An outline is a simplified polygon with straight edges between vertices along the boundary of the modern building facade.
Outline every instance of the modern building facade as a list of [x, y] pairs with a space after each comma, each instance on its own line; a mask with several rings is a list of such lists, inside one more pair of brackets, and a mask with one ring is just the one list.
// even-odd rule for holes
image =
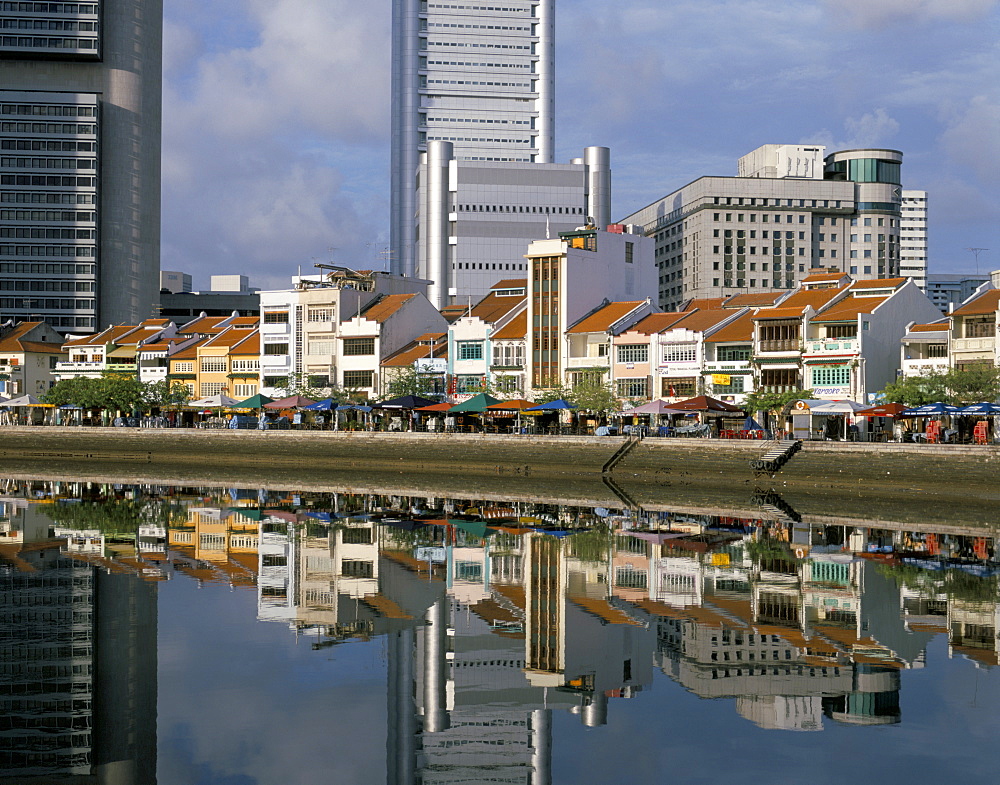
[[417, 275], [432, 282], [428, 296], [437, 307], [480, 300], [500, 277], [523, 277], [527, 267], [523, 254], [529, 243], [592, 224], [604, 230], [610, 221], [610, 150], [598, 146], [585, 149], [583, 157], [566, 164], [544, 163], [503, 163], [463, 159], [455, 143], [432, 141], [421, 160], [418, 179], [417, 238]]
[[424, 0], [393, 0], [392, 36], [391, 271], [405, 275], [416, 275], [416, 175], [421, 156], [435, 140], [452, 144], [459, 160], [507, 163], [550, 163], [554, 155], [554, 30], [555, 0], [506, 0], [502, 5], [429, 3]]
[[0, 313], [6, 318], [47, 322], [61, 332], [91, 332], [108, 323], [135, 323], [150, 316], [159, 281], [162, 0], [92, 0], [66, 3], [3, 3], [0, 12]]
[[902, 193], [900, 246], [900, 266], [899, 275], [912, 278], [923, 291], [927, 292], [928, 248], [928, 227], [927, 222], [928, 196], [926, 191], [904, 189]]
[[989, 275], [931, 274], [926, 277], [925, 291], [933, 303], [944, 313], [949, 313], [953, 308], [957, 308], [974, 294], [985, 283], [991, 280]]
[[859, 279], [896, 276], [899, 272], [901, 207], [900, 166], [903, 153], [890, 150], [851, 150], [824, 155], [824, 147], [765, 145], [739, 160], [739, 177], [702, 177], [625, 218], [622, 223], [639, 225], [646, 236], [654, 238], [659, 280], [659, 305], [673, 311], [690, 299], [795, 288], [813, 267], [834, 267]]

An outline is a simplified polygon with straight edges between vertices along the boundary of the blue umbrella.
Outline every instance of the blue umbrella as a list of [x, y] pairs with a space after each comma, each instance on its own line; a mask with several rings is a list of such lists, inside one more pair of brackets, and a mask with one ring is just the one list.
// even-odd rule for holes
[[899, 415], [902, 417], [919, 417], [950, 414], [954, 414], [959, 411], [959, 407], [954, 406], [942, 403], [931, 403], [905, 410]]
[[984, 402], [971, 405], [961, 408], [955, 413], [961, 415], [991, 415], [1000, 414], [1000, 404]]
[[546, 403], [537, 405], [525, 410], [526, 411], [552, 411], [576, 409], [574, 405], [563, 399], [559, 399]]
[[329, 411], [336, 406], [331, 398], [327, 398], [315, 403], [302, 407], [303, 410], [320, 411]]
[[762, 426], [752, 417], [747, 417], [744, 423], [744, 430], [750, 431], [759, 430], [763, 430]]

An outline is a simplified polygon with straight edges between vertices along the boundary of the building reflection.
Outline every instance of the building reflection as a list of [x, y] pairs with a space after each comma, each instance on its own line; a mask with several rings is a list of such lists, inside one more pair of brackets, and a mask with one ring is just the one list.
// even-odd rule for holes
[[[924, 667], [928, 641], [946, 634], [950, 653], [983, 668], [997, 665], [998, 561], [993, 539], [955, 526], [949, 533], [803, 520], [770, 494], [751, 517], [391, 496], [29, 484], [9, 488], [0, 510], [4, 579], [65, 592], [66, 607], [89, 607], [88, 637], [65, 649], [78, 633], [73, 614], [50, 626], [53, 643], [37, 643], [39, 663], [58, 647], [67, 672], [93, 670], [93, 680], [69, 679], [71, 702], [57, 702], [66, 743], [89, 740], [85, 752], [30, 759], [81, 771], [124, 760], [137, 771], [153, 760], [155, 731], [155, 647], [138, 645], [155, 630], [155, 583], [177, 577], [257, 592], [257, 619], [282, 624], [320, 650], [350, 640], [385, 639], [387, 656], [387, 779], [392, 785], [470, 781], [551, 783], [553, 713], [570, 712], [590, 728], [607, 724], [617, 703], [652, 689], [656, 670], [701, 699], [731, 700], [738, 715], [764, 729], [820, 732], [832, 723], [863, 726], [901, 723], [901, 672]], [[131, 529], [103, 530], [76, 510], [119, 502], [139, 511]], [[104, 664], [94, 636], [136, 641], [136, 646], [113, 649], [118, 660]], [[43, 642], [46, 637], [8, 603], [6, 623]], [[109, 723], [119, 722], [152, 729], [126, 735]], [[103, 682], [101, 674], [135, 674], [124, 680]], [[110, 739], [134, 739], [114, 752]], [[23, 704], [10, 699], [7, 714]]]
[[0, 776], [6, 781], [76, 781], [107, 785], [136, 785], [156, 782], [157, 609], [155, 584], [113, 559], [107, 559], [97, 546], [99, 535], [62, 531], [58, 537], [41, 500], [0, 497], [2, 536], [0, 547], [0, 622], [3, 644], [0, 648]]

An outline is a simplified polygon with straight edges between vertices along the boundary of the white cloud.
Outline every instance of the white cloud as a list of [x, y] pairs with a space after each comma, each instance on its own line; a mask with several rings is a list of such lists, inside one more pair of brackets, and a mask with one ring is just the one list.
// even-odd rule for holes
[[839, 18], [843, 15], [849, 23], [861, 27], [881, 27], [888, 24], [908, 24], [914, 21], [925, 23], [939, 21], [967, 21], [986, 15], [998, 5], [998, 0], [824, 0], [831, 15]]
[[798, 143], [826, 145], [828, 153], [833, 151], [846, 149], [884, 146], [899, 132], [900, 126], [899, 122], [889, 116], [884, 108], [878, 108], [873, 111], [857, 117], [849, 117], [844, 120], [844, 129], [846, 133], [841, 140], [836, 139], [830, 131], [825, 129], [810, 134], [800, 139]]
[[973, 98], [966, 110], [943, 133], [941, 140], [944, 150], [952, 161], [971, 170], [980, 180], [994, 184], [1000, 183], [1000, 101], [981, 95]]

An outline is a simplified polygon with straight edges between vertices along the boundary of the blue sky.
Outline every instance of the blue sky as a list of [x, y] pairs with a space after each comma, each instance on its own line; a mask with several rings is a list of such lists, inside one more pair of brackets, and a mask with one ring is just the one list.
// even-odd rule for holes
[[[989, 248], [980, 257], [981, 271], [1000, 268], [1000, 0], [557, 0], [557, 160], [570, 160], [586, 145], [611, 146], [614, 171], [614, 216], [620, 217], [702, 175], [735, 175], [737, 157], [765, 143], [821, 143], [832, 149], [876, 145], [904, 151], [904, 186], [929, 190], [931, 272], [974, 272], [970, 247]], [[287, 286], [289, 275], [329, 260], [355, 267], [382, 267], [388, 238], [390, 0], [166, 0], [164, 42], [163, 268], [192, 272], [197, 287], [207, 287], [209, 273], [247, 273], [255, 286]]]

